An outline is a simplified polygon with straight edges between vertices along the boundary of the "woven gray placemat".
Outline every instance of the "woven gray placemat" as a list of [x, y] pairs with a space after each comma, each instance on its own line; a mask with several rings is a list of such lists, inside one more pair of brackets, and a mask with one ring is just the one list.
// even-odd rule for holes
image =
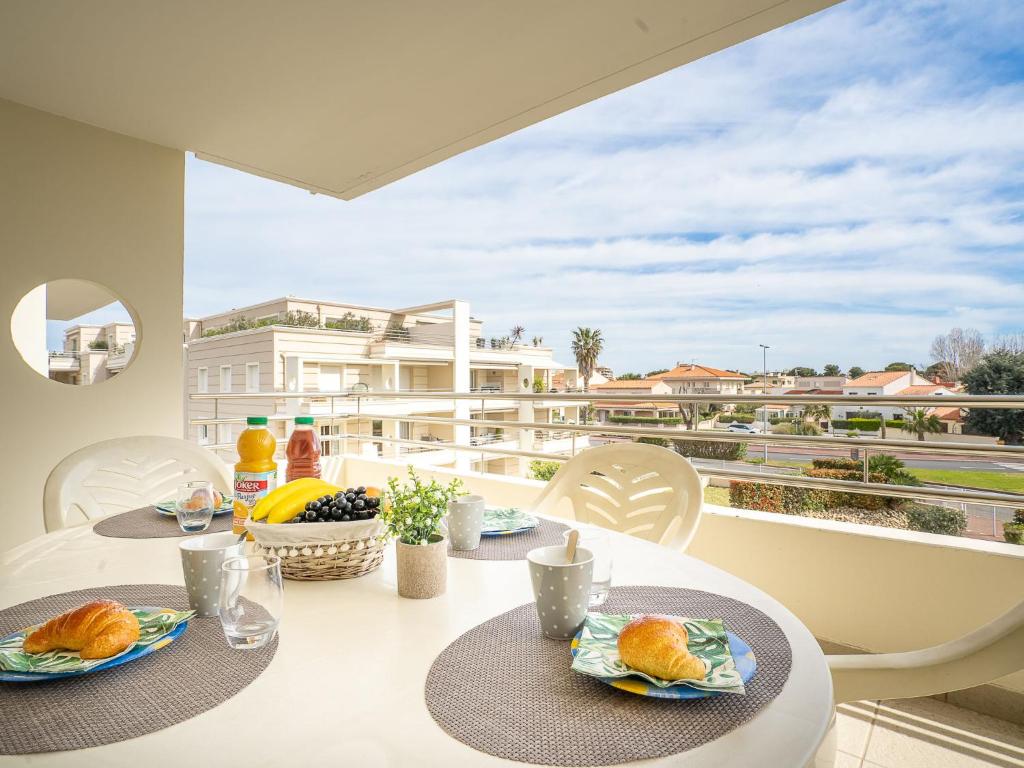
[[[93, 531], [101, 536], [120, 538], [159, 538], [192, 536], [197, 534], [182, 532], [175, 517], [161, 514], [154, 506], [149, 506], [104, 518], [93, 526]], [[232, 529], [232, 514], [221, 514], [213, 518], [208, 528], [196, 533], [212, 533], [228, 531]]]
[[455, 550], [449, 545], [448, 553], [451, 557], [480, 560], [525, 560], [527, 552], [538, 547], [565, 543], [561, 533], [568, 529], [567, 525], [540, 518], [538, 526], [531, 530], [513, 534], [481, 537], [480, 546], [475, 550]]
[[425, 686], [426, 705], [436, 722], [454, 738], [482, 752], [520, 762], [561, 766], [600, 766], [673, 755], [715, 740], [752, 718], [782, 690], [791, 669], [791, 649], [783, 632], [773, 620], [753, 607], [733, 599], [701, 591], [653, 586], [614, 587], [608, 600], [599, 610], [606, 613], [659, 613], [723, 619], [728, 629], [747, 641], [756, 656], [758, 667], [743, 696], [725, 694], [712, 698], [686, 701], [654, 699], [618, 690], [572, 670], [569, 643], [543, 638], [533, 602], [495, 617], [465, 633], [442, 652], [431, 667]]
[[[228, 648], [218, 618], [193, 618], [185, 631], [170, 645], [148, 656], [111, 669], [62, 680], [28, 683], [0, 682], [0, 754], [7, 755], [82, 749], [138, 737], [190, 719], [231, 698], [256, 678], [271, 662], [277, 647], [277, 639], [263, 649], [238, 651]], [[86, 589], [38, 599], [0, 610], [0, 637], [39, 622], [94, 599], [114, 599], [126, 604], [186, 609], [188, 605], [184, 587], [158, 584], [135, 584]]]

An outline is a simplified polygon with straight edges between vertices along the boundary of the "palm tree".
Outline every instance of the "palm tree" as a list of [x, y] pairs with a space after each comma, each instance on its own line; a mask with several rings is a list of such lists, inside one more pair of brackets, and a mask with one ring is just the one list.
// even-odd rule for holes
[[823, 420], [827, 421], [831, 419], [831, 407], [825, 403], [808, 404], [804, 409], [803, 414], [804, 419], [809, 421], [818, 422]]
[[511, 338], [511, 342], [514, 344], [518, 344], [522, 339], [523, 333], [525, 332], [525, 328], [520, 325], [514, 325], [510, 332]]
[[913, 409], [909, 408], [905, 410], [907, 414], [904, 419], [902, 428], [904, 431], [916, 433], [920, 441], [925, 441], [925, 433], [937, 433], [941, 431], [942, 425], [938, 417], [933, 414], [929, 414], [923, 409]]
[[532, 339], [532, 345], [537, 348], [543, 344], [543, 336], [534, 336]]
[[595, 369], [600, 355], [603, 350], [603, 340], [600, 330], [586, 327], [579, 327], [572, 332], [571, 347], [583, 379], [583, 391], [587, 391], [590, 379]]

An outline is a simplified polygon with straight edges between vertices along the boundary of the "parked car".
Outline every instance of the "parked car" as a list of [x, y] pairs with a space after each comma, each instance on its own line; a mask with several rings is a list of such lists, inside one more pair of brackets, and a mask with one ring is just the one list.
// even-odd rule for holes
[[760, 434], [762, 430], [758, 427], [748, 424], [734, 422], [727, 426], [727, 431], [738, 433], [751, 434]]

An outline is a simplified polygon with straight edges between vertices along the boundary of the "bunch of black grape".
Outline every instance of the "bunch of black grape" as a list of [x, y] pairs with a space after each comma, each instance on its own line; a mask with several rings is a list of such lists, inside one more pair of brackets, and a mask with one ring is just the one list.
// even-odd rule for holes
[[308, 502], [303, 512], [290, 522], [296, 523], [361, 521], [375, 517], [379, 511], [380, 497], [367, 496], [365, 487], [361, 486], [340, 491], [332, 496], [328, 494]]

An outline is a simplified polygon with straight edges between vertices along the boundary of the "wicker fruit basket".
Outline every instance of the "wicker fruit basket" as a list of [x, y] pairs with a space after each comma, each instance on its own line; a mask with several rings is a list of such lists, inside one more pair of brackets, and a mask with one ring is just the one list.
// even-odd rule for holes
[[376, 569], [382, 562], [384, 548], [387, 542], [383, 524], [376, 518], [364, 521], [332, 522], [301, 524], [272, 524], [250, 521], [245, 525], [254, 537], [257, 553], [277, 554], [281, 559], [281, 571], [285, 578], [296, 580], [333, 580], [360, 577]]

